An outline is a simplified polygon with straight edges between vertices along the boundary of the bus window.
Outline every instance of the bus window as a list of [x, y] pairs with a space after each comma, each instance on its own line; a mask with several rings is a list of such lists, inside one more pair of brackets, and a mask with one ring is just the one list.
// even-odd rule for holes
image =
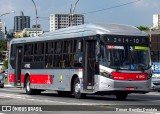
[[72, 41], [73, 40], [69, 41], [64, 41], [63, 55], [62, 67], [71, 67], [72, 65], [72, 50], [71, 52], [72, 48], [72, 43], [73, 45]]
[[39, 62], [44, 60], [44, 55], [43, 57], [44, 51], [44, 43], [38, 43], [40, 42], [36, 43], [35, 42], [34, 49], [34, 62]]
[[15, 62], [16, 52], [15, 48], [16, 46], [12, 44], [11, 47], [11, 51], [10, 49], [11, 53], [10, 58], [10, 62], [12, 67], [15, 68]]
[[53, 49], [53, 42], [47, 42], [46, 44], [46, 48], [44, 49], [46, 49], [45, 53], [48, 54], [53, 54], [54, 50]]
[[57, 42], [56, 49], [56, 54], [61, 54], [62, 50], [62, 42], [58, 41], [60, 42]]
[[44, 43], [35, 43], [34, 48], [34, 54], [38, 55], [39, 54], [43, 54], [44, 52]]
[[33, 44], [25, 44], [24, 47], [24, 56], [23, 61], [26, 62], [33, 62]]
[[46, 58], [46, 68], [52, 68], [53, 66], [53, 56], [51, 55], [47, 55]]
[[82, 63], [83, 51], [83, 40], [76, 40], [78, 41], [74, 41], [74, 48], [73, 55], [74, 67], [82, 67]]
[[77, 49], [77, 40], [74, 40], [73, 53], [76, 53]]
[[62, 42], [60, 41], [58, 41], [54, 43], [55, 45], [54, 44], [55, 49], [54, 56], [53, 67], [61, 67], [62, 57]]
[[15, 45], [10, 46], [12, 47], [11, 50], [12, 48], [11, 53], [11, 58], [10, 58], [13, 62], [15, 59], [16, 54]]
[[25, 44], [24, 47], [24, 55], [32, 55], [33, 53], [33, 44]]

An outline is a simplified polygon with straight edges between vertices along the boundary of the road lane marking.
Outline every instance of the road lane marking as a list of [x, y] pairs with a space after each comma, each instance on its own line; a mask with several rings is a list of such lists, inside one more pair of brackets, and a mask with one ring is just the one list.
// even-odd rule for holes
[[[46, 100], [43, 99], [43, 102], [52, 102], [61, 104], [74, 105], [103, 105], [100, 103], [71, 103], [59, 101], [54, 100], [56, 101]], [[28, 98], [25, 96], [19, 96], [21, 95], [17, 96], [13, 94], [7, 95], [6, 97], [6, 94], [0, 94], [0, 97], [5, 97], [9, 98], [7, 97], [11, 98], [20, 99], [29, 100], [34, 101], [32, 100], [37, 101], [42, 101], [42, 99], [38, 99]]]
[[[93, 104], [93, 106], [97, 105], [101, 106], [105, 105], [106, 106], [111, 106], [114, 104], [110, 104], [96, 103], [86, 103], [87, 101], [86, 102], [78, 103], [71, 103], [65, 102], [54, 100], [55, 101], [49, 100], [44, 100], [43, 98], [43, 102], [47, 102], [48, 104], [48, 102], [52, 103], [56, 103], [58, 105], [88, 105], [92, 106]], [[20, 99], [32, 101], [41, 101], [42, 103], [42, 99], [38, 99], [30, 98], [33, 96], [20, 95], [10, 94], [6, 94], [2, 93], [1, 95], [0, 93], [0, 97], [12, 98], [16, 99]], [[133, 111], [136, 112], [148, 113], [152, 114], [152, 113], [156, 114], [160, 114], [158, 111], [158, 113], [156, 112], [152, 112], [138, 111]]]

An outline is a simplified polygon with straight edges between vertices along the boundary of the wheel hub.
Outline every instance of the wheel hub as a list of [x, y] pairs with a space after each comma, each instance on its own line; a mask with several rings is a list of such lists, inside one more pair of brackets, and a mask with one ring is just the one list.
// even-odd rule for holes
[[27, 84], [27, 91], [30, 91], [30, 81], [28, 81]]
[[75, 92], [78, 93], [80, 92], [80, 84], [78, 83], [76, 84], [75, 85]]

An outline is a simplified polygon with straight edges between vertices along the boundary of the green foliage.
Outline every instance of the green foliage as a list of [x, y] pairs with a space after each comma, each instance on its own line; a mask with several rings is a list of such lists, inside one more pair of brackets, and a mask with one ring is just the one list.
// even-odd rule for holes
[[8, 60], [5, 60], [3, 63], [5, 69], [8, 69]]
[[23, 37], [28, 37], [27, 33], [25, 33], [24, 32]]
[[8, 84], [8, 78], [5, 78], [4, 80], [4, 84]]
[[1, 50], [0, 53], [0, 61], [3, 61], [3, 56]]
[[149, 27], [143, 26], [138, 26], [137, 28], [142, 31], [149, 30]]
[[7, 42], [5, 41], [0, 41], [0, 51], [5, 51], [7, 47]]
[[7, 34], [7, 38], [14, 38], [14, 35], [12, 34]]

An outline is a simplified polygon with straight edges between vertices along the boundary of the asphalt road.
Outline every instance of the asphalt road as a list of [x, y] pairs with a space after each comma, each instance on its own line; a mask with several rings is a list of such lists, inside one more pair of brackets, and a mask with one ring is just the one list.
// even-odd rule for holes
[[[21, 111], [28, 111], [28, 110], [33, 113], [37, 113], [40, 114], [45, 112], [32, 112], [33, 111], [37, 110], [38, 111], [49, 111], [44, 113], [49, 113], [53, 114], [53, 112], [58, 114], [61, 113], [69, 114], [72, 113], [72, 114], [77, 113], [75, 114], [89, 113], [93, 114], [94, 113], [102, 113], [106, 114], [106, 110], [108, 114], [109, 113], [120, 113], [127, 114], [130, 110], [130, 114], [135, 113], [146, 113], [150, 114], [154, 113], [158, 113], [160, 114], [160, 92], [152, 92], [145, 94], [130, 94], [125, 101], [118, 101], [115, 96], [103, 96], [89, 95], [84, 99], [75, 99], [73, 96], [69, 97], [60, 97], [56, 92], [52, 91], [48, 91], [44, 92], [40, 95], [33, 95], [31, 96], [26, 94], [24, 89], [20, 88], [4, 87], [6, 88], [0, 88], [0, 107], [2, 111], [2, 105], [3, 106], [11, 106], [13, 111], [19, 111], [14, 113], [16, 114], [21, 113]], [[0, 114], [2, 113], [6, 113], [6, 111], [3, 111], [4, 112], [0, 112]], [[7, 114], [10, 113], [14, 114], [13, 112], [7, 112]], [[30, 112], [24, 112], [26, 113], [24, 114], [28, 113]], [[19, 109], [17, 108], [20, 107]]]

